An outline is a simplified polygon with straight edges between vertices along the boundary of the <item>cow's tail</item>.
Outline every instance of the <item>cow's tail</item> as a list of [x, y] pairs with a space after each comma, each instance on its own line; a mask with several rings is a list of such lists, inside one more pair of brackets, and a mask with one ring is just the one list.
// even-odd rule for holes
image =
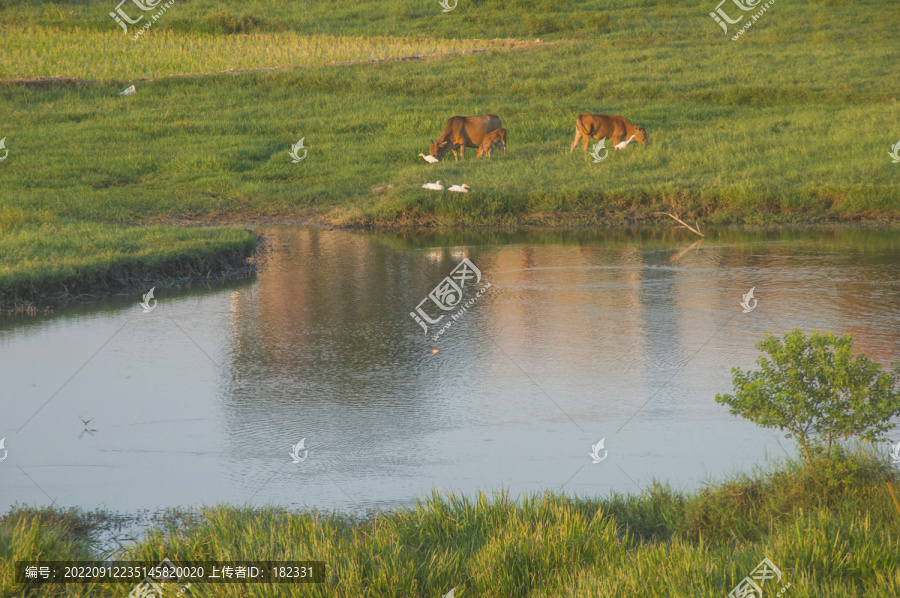
[[592, 132], [588, 129], [583, 120], [584, 115], [580, 114], [576, 119], [576, 132], [580, 133], [584, 137], [590, 137]]

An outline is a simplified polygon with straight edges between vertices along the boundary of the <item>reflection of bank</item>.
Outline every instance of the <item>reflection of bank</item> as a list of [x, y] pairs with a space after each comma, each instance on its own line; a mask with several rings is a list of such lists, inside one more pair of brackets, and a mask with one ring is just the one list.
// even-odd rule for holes
[[[437, 324], [448, 314], [442, 314], [433, 319], [421, 306], [430, 299], [440, 310], [447, 311], [455, 309], [461, 303], [464, 290], [468, 281], [474, 277], [474, 285], [481, 281], [481, 271], [467, 258], [463, 258], [456, 268], [435, 287], [426, 298], [419, 302], [415, 312], [410, 312], [410, 316], [421, 326], [426, 334], [428, 333], [428, 324]], [[455, 321], [466, 309], [452, 317]], [[472, 302], [465, 304], [469, 307]]]
[[481, 296], [492, 286], [488, 281], [478, 292], [475, 297], [467, 301], [465, 305], [455, 314], [451, 314], [451, 320], [446, 323], [431, 339], [436, 341], [455, 321], [457, 321]]

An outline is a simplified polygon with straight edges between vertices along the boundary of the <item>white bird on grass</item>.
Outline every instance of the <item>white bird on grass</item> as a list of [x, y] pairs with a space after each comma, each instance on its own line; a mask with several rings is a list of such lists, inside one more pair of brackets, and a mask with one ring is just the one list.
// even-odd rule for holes
[[613, 147], [617, 150], [623, 149], [637, 136], [633, 135], [629, 138], [629, 139], [623, 142], [618, 143]]
[[439, 180], [435, 183], [427, 183], [422, 186], [423, 188], [431, 190], [437, 190], [439, 191], [444, 190], [444, 186], [442, 184]]
[[440, 160], [439, 159], [431, 155], [425, 155], [421, 153], [417, 155], [420, 156], [427, 162], [432, 164], [436, 163]]
[[466, 184], [460, 185], [455, 185], [448, 187], [448, 191], [467, 193], [469, 192], [470, 186]]

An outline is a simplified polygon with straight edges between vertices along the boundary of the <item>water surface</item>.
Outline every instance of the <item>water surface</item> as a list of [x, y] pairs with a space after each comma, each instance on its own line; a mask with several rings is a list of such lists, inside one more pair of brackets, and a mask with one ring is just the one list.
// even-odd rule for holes
[[[466, 493], [507, 488], [514, 494], [551, 489], [586, 495], [641, 491], [655, 477], [683, 490], [796, 452], [780, 434], [731, 416], [713, 397], [731, 390], [731, 367], [754, 367], [757, 340], [795, 328], [853, 334], [859, 348], [883, 363], [900, 359], [900, 233], [886, 231], [720, 232], [698, 244], [683, 230], [647, 229], [520, 233], [489, 232], [446, 235], [367, 234], [280, 226], [263, 231], [274, 236], [276, 250], [257, 278], [222, 288], [177, 292], [157, 289], [157, 307], [147, 314], [132, 300], [58, 311], [50, 316], [0, 322], [0, 432], [10, 453], [0, 465], [0, 508], [16, 503], [130, 510], [220, 502], [345, 510], [406, 504], [433, 489]], [[409, 313], [466, 257], [481, 271], [482, 281], [463, 287], [463, 303], [491, 285], [441, 336], [426, 335]], [[758, 304], [745, 314], [739, 302], [752, 287]], [[595, 464], [588, 453], [603, 438], [605, 459]], [[301, 463], [292, 463], [291, 448], [305, 438]], [[426, 301], [431, 318], [442, 313]]]

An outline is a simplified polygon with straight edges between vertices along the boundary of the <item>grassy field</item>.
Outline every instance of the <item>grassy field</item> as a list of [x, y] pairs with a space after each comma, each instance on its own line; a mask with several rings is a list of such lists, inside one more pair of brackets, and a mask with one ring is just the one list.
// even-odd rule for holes
[[[177, 1], [138, 41], [133, 41], [109, 18], [110, 2], [1, 2], [0, 131], [10, 155], [0, 165], [0, 224], [23, 240], [45, 228], [116, 226], [138, 243], [138, 226], [273, 221], [319, 221], [341, 226], [583, 225], [656, 219], [666, 209], [708, 223], [775, 224], [900, 221], [899, 169], [887, 154], [900, 135], [899, 69], [893, 50], [900, 9], [891, 1], [776, 3], [735, 42], [707, 15], [715, 6], [703, 1], [646, 0], [634, 3], [527, 0], [461, 0], [454, 11], [406, 0], [364, 5], [320, 0], [305, 3]], [[498, 113], [509, 133], [509, 155], [427, 165], [418, 157], [452, 114]], [[582, 151], [568, 152], [579, 112], [618, 113], [648, 130], [650, 146], [632, 145], [596, 164]], [[0, 252], [0, 287], [10, 294], [28, 267], [32, 288], [40, 297], [42, 271], [56, 284], [52, 239], [25, 264], [16, 253]], [[230, 247], [235, 231], [191, 229], [181, 233], [213, 249]], [[471, 51], [486, 51], [432, 59], [340, 66], [325, 63]], [[438, 179], [472, 186], [468, 195], [424, 191], [421, 184]], [[168, 78], [169, 74], [294, 66], [284, 70]], [[287, 150], [302, 137], [308, 154], [302, 162], [293, 164]], [[86, 81], [9, 82], [9, 78], [64, 76]], [[148, 260], [175, 255], [152, 243], [141, 255]], [[122, 97], [117, 93], [134, 82], [138, 93]], [[129, 255], [108, 255], [110, 268]], [[18, 286], [17, 297], [34, 297]]]
[[49, 222], [40, 226], [24, 227], [10, 227], [0, 237], [0, 282], [0, 305], [12, 310], [20, 309], [35, 297], [57, 290], [66, 297], [81, 299], [100, 296], [109, 292], [141, 286], [144, 293], [150, 288], [210, 275], [228, 273], [230, 277], [250, 274], [249, 265], [243, 265], [256, 248], [257, 236], [246, 229], [230, 227], [218, 229], [192, 229], [164, 226], [126, 227], [102, 223], [83, 222], [64, 225]]
[[[456, 496], [436, 494], [408, 509], [375, 514], [365, 519], [313, 512], [290, 512], [275, 508], [208, 507], [192, 518], [187, 514], [172, 519], [188, 522], [156, 528], [121, 558], [157, 562], [167, 557], [177, 564], [190, 560], [322, 560], [328, 564], [327, 581], [320, 585], [191, 584], [190, 596], [235, 598], [299, 596], [430, 598], [442, 596], [454, 587], [457, 598], [563, 597], [586, 598], [605, 596], [722, 598], [766, 557], [782, 571], [782, 580], [764, 585], [765, 595], [804, 598], [888, 597], [900, 595], [900, 506], [893, 502], [887, 484], [900, 494], [899, 471], [871, 453], [842, 456], [814, 468], [791, 462], [770, 471], [728, 480], [687, 496], [658, 483], [640, 496], [613, 496], [603, 499], [585, 499], [550, 493], [514, 500], [503, 492], [471, 501]], [[100, 520], [75, 511], [19, 509], [0, 520], [0, 597], [21, 596], [22, 586], [14, 584], [12, 564], [16, 559], [71, 560], [92, 558], [90, 533]], [[54, 585], [28, 596], [122, 596], [131, 587], [96, 584], [85, 587]]]
[[[374, 61], [394, 60], [407, 57], [461, 53], [494, 48], [512, 48], [526, 45], [512, 40], [450, 40], [434, 38], [402, 38], [390, 36], [349, 36], [274, 34], [221, 35], [205, 33], [185, 33], [161, 30], [137, 44], [118, 30], [101, 31], [76, 29], [63, 31], [46, 27], [19, 27], [8, 29], [5, 49], [10, 60], [0, 67], [0, 79], [15, 79], [62, 76], [95, 81], [117, 81], [144, 78], [158, 78], [172, 75], [254, 69], [295, 68], [326, 65], [335, 62]], [[70, 48], [79, 48], [79, 52], [73, 53]]]

